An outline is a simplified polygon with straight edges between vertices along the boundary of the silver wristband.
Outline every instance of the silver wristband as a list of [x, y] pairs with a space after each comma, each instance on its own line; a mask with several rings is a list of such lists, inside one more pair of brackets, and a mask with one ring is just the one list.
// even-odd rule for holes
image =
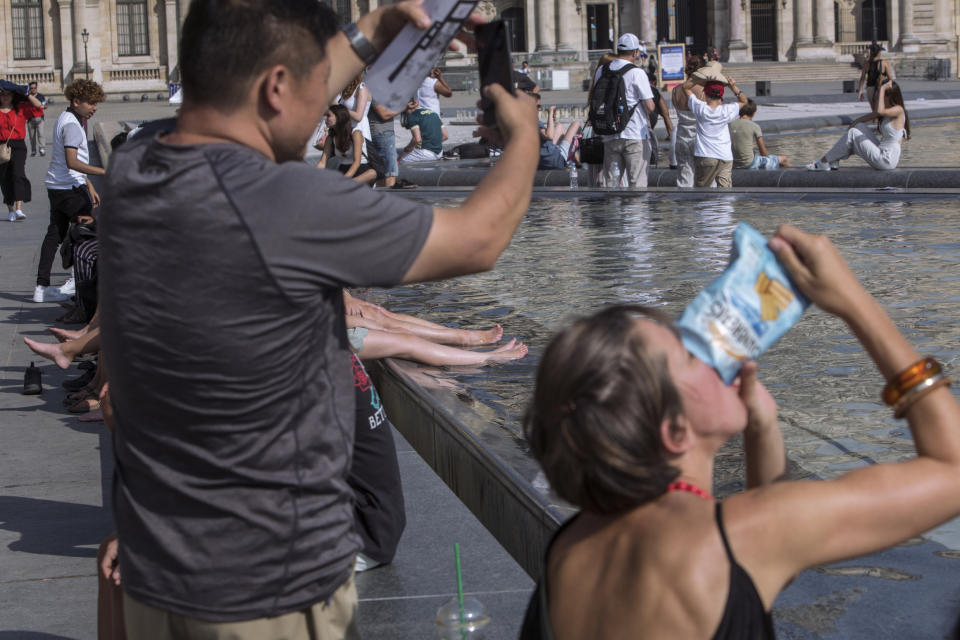
[[359, 29], [355, 23], [352, 22], [345, 25], [342, 30], [346, 36], [355, 52], [365, 65], [369, 66], [377, 59], [379, 53], [368, 39]]

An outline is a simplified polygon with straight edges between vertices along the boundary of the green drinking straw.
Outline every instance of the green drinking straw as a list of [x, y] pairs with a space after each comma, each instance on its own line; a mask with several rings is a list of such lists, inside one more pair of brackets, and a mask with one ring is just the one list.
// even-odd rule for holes
[[455, 550], [456, 568], [460, 623], [461, 627], [461, 639], [466, 640], [467, 634], [465, 626], [465, 613], [461, 566], [460, 549], [459, 543], [455, 541]]

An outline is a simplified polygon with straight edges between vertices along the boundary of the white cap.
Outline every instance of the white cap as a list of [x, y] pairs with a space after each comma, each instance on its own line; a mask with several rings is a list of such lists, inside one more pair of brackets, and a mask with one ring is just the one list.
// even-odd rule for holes
[[617, 42], [617, 51], [634, 51], [642, 48], [638, 37], [631, 33], [626, 33], [621, 35]]

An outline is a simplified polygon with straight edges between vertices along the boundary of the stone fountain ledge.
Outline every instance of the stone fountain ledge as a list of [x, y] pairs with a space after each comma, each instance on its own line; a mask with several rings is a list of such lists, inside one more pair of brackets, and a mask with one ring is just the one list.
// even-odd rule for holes
[[[854, 168], [825, 172], [806, 171], [803, 167], [773, 171], [733, 170], [733, 184], [739, 188], [763, 188], [770, 187], [800, 189], [901, 189], [918, 190], [960, 188], [960, 169], [948, 168], [915, 168], [909, 167], [888, 171]], [[472, 187], [477, 185], [489, 171], [489, 160], [446, 160], [434, 163], [400, 166], [400, 177], [422, 187]], [[555, 187], [569, 187], [569, 175], [566, 170], [536, 171], [534, 188]], [[648, 170], [649, 187], [671, 187], [676, 190], [677, 170], [652, 168]], [[594, 187], [588, 171], [581, 169], [577, 176], [582, 189]]]

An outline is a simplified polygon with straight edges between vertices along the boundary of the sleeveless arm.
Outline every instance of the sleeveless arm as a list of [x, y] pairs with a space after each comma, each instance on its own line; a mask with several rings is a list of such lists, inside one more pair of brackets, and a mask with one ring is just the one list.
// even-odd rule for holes
[[[768, 605], [791, 576], [806, 568], [874, 552], [917, 535], [960, 515], [960, 408], [950, 390], [939, 387], [911, 406], [906, 416], [915, 441], [917, 458], [901, 463], [872, 465], [827, 481], [786, 482], [758, 489], [731, 498], [725, 512], [730, 523], [736, 522], [735, 549], [753, 576], [763, 599]], [[891, 379], [920, 358], [881, 307], [862, 287], [828, 239], [806, 234], [784, 225], [770, 244], [804, 293], [820, 307], [845, 321], [877, 366], [884, 379]]]

